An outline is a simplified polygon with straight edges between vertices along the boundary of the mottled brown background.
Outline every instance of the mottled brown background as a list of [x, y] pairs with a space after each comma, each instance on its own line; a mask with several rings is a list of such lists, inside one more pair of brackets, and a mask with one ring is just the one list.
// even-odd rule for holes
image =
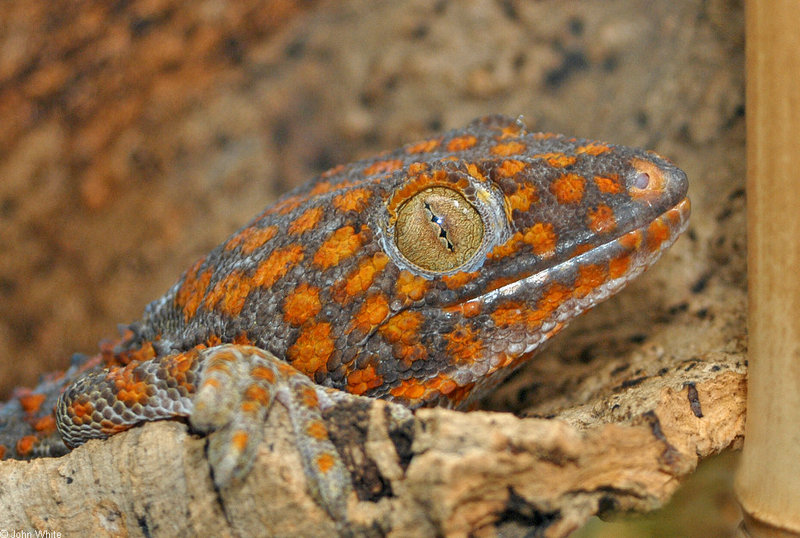
[[[495, 112], [524, 116], [527, 126], [651, 148], [672, 158], [689, 173], [694, 210], [691, 229], [661, 264], [628, 291], [560, 337], [551, 353], [587, 353], [575, 344], [585, 332], [618, 331], [615, 342], [647, 338], [648, 328], [665, 316], [695, 315], [699, 323], [740, 310], [744, 299], [744, 127], [742, 6], [733, 0], [679, 2], [591, 1], [289, 1], [96, 1], [0, 0], [0, 389], [5, 395], [14, 385], [35, 383], [38, 373], [62, 367], [73, 351], [92, 352], [100, 338], [115, 334], [117, 323], [136, 319], [146, 303], [161, 294], [194, 259], [214, 246], [278, 195], [324, 169]], [[737, 516], [727, 487], [731, 458], [723, 456], [708, 480], [722, 485], [690, 499], [706, 516], [685, 515], [689, 528], [641, 522], [633, 533], [716, 535], [726, 533]], [[634, 326], [614, 327], [615, 312], [637, 302], [642, 315]], [[705, 293], [717, 298], [706, 305], [675, 299]], [[509, 401], [500, 397], [488, 405], [502, 408]]]

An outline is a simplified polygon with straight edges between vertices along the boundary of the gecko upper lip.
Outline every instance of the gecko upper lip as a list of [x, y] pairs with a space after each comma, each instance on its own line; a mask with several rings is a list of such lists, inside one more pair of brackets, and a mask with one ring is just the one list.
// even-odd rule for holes
[[660, 218], [666, 217], [671, 222], [678, 222], [678, 230], [675, 235], [682, 233], [685, 229], [691, 214], [691, 203], [688, 196], [684, 198], [674, 206], [663, 213]]

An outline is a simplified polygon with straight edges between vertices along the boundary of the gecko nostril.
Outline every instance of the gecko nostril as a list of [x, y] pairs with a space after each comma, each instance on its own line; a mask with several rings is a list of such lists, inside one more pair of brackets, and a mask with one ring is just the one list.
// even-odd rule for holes
[[649, 186], [650, 180], [650, 175], [646, 172], [638, 172], [634, 177], [632, 183], [632, 187], [639, 189], [645, 189]]

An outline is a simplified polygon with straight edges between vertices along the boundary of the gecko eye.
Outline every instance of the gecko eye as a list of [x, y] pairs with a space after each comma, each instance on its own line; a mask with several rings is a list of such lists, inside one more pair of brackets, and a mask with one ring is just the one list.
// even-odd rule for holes
[[395, 242], [398, 250], [409, 262], [425, 270], [440, 272], [453, 270], [467, 263], [482, 245], [484, 234], [484, 227], [480, 214], [461, 194], [447, 187], [432, 187], [423, 190], [413, 196], [398, 209], [395, 231]]
[[637, 189], [645, 189], [648, 187], [650, 180], [650, 175], [646, 172], [638, 172], [634, 177], [632, 182], [632, 186]]
[[630, 176], [628, 187], [628, 193], [635, 199], [645, 201], [651, 201], [663, 195], [667, 185], [666, 175], [662, 169], [652, 162], [641, 158], [634, 158], [631, 162], [635, 172]]

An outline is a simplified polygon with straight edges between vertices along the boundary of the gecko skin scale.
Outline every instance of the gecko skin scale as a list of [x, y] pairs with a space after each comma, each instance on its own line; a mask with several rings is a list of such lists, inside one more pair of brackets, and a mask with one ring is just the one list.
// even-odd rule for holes
[[162, 297], [148, 305], [140, 321], [125, 326], [116, 342], [104, 344], [96, 355], [75, 355], [66, 371], [45, 376], [36, 389], [17, 389], [11, 400], [0, 407], [0, 456], [17, 459], [61, 455], [92, 438], [104, 438], [147, 421], [182, 417], [194, 431], [209, 434], [208, 456], [216, 485], [229, 488], [251, 469], [270, 405], [276, 400], [288, 409], [311, 493], [335, 519], [345, 519], [351, 478], [331, 441], [321, 412], [346, 394], [396, 401], [412, 409], [424, 406], [466, 407], [531, 358], [541, 344], [559, 332], [570, 320], [615, 293], [657, 260], [686, 228], [690, 212], [685, 174], [664, 158], [647, 151], [561, 135], [528, 132], [520, 120], [491, 115], [456, 130], [329, 171], [284, 196], [206, 256], [196, 261]]

